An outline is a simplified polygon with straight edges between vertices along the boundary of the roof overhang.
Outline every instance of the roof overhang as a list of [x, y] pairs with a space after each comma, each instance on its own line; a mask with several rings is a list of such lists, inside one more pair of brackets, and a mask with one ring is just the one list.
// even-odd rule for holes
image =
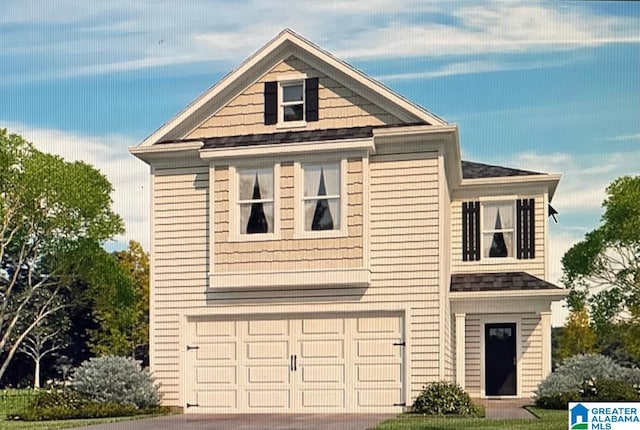
[[177, 158], [199, 158], [199, 152], [204, 143], [201, 141], [191, 141], [189, 142], [181, 142], [152, 146], [141, 146], [129, 147], [128, 149], [130, 153], [148, 164], [166, 160], [173, 160]]
[[469, 196], [486, 195], [490, 195], [494, 192], [496, 195], [513, 194], [518, 194], [529, 188], [533, 191], [541, 189], [546, 191], [549, 195], [548, 199], [551, 201], [556, 191], [558, 185], [561, 178], [561, 174], [537, 174], [532, 175], [485, 178], [463, 179], [460, 184], [455, 190], [453, 194], [454, 199], [468, 198]]
[[508, 291], [452, 292], [449, 295], [452, 313], [476, 314], [533, 313], [550, 312], [551, 303], [562, 300], [567, 296], [569, 290], [559, 289], [553, 290], [530, 290]]

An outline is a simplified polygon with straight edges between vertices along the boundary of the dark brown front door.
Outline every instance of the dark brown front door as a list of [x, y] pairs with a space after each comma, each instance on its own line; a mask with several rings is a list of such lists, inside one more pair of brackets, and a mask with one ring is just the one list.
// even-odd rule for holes
[[516, 366], [516, 323], [485, 324], [485, 392], [487, 396], [510, 395], [517, 395]]

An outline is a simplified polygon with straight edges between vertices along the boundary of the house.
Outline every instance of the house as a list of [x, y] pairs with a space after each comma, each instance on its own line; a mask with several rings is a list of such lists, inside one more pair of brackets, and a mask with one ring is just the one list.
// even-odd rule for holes
[[399, 412], [410, 406], [426, 382], [441, 380], [458, 382], [474, 397], [529, 397], [551, 367], [550, 304], [566, 293], [548, 282], [547, 215], [560, 175], [533, 172], [461, 160], [457, 125], [448, 123], [383, 86], [290, 30], [285, 30], [130, 151], [151, 166], [152, 203], [151, 236], [150, 365], [167, 405], [183, 407], [186, 412]]

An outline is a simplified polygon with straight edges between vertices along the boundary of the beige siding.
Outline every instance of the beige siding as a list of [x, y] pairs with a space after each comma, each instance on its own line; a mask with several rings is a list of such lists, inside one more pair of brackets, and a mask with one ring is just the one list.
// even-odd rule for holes
[[410, 391], [413, 400], [425, 383], [440, 379], [439, 346], [439, 331], [443, 329], [439, 315], [439, 250], [438, 163], [434, 154], [384, 155], [372, 157], [370, 165], [371, 194], [370, 207], [371, 237], [371, 256], [372, 284], [369, 290], [376, 295], [384, 291], [396, 292], [394, 299], [404, 303], [410, 316], [411, 325], [409, 329], [407, 343], [411, 345], [410, 378], [411, 382]]
[[[517, 349], [519, 356], [518, 367], [519, 384], [521, 391], [521, 397], [532, 397], [536, 388], [542, 377], [542, 329], [539, 314], [532, 314], [513, 315], [513, 321], [518, 323], [517, 329], [519, 332], [518, 336], [520, 341]], [[483, 346], [481, 345], [484, 327], [480, 315], [469, 314], [466, 318], [465, 348], [466, 360], [465, 366], [466, 390], [472, 397], [479, 397], [481, 393], [482, 382], [481, 365]], [[508, 315], [501, 315], [501, 321], [508, 319]]]
[[207, 283], [208, 239], [208, 215], [209, 211], [208, 190], [208, 166], [195, 162], [191, 165], [162, 167], [154, 167], [152, 176], [153, 198], [152, 204], [153, 216], [152, 268], [153, 276], [151, 311], [152, 329], [150, 335], [152, 354], [151, 369], [160, 386], [164, 404], [179, 406], [180, 326], [179, 313], [180, 309], [174, 306], [166, 306], [165, 300], [169, 297], [174, 300], [184, 291], [203, 293]]
[[262, 133], [270, 133], [283, 130], [274, 125], [264, 126], [264, 82], [277, 80], [278, 76], [285, 74], [298, 73], [303, 73], [309, 77], [319, 77], [319, 121], [309, 122], [304, 129], [310, 130], [332, 128], [392, 124], [399, 124], [400, 120], [380, 108], [361, 96], [344, 87], [329, 77], [323, 75], [305, 63], [298, 59], [292, 57], [281, 62], [221, 109], [206, 120], [186, 137], [194, 138]]
[[312, 239], [302, 239], [294, 238], [294, 203], [293, 186], [294, 166], [290, 163], [281, 165], [279, 181], [281, 196], [280, 201], [281, 237], [276, 240], [233, 242], [229, 240], [229, 170], [225, 168], [216, 168], [215, 217], [215, 272], [219, 273], [317, 269], [354, 268], [363, 268], [363, 199], [362, 160], [348, 160], [347, 167], [348, 210], [347, 217], [347, 237]]
[[451, 206], [451, 224], [452, 244], [451, 248], [452, 252], [451, 259], [453, 265], [452, 270], [455, 273], [476, 272], [486, 272], [523, 271], [529, 273], [542, 279], [546, 279], [544, 255], [546, 251], [545, 246], [545, 230], [547, 226], [544, 214], [544, 195], [528, 196], [522, 195], [517, 198], [535, 198], [535, 258], [522, 260], [513, 259], [508, 262], [502, 262], [497, 258], [495, 262], [484, 259], [476, 262], [466, 262], [462, 261], [462, 201], [454, 201]]

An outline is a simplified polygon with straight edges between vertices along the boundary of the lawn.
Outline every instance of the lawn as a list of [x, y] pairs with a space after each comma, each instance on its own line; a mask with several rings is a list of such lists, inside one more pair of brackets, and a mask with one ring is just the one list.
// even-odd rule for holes
[[144, 418], [141, 416], [129, 417], [92, 419], [53, 421], [34, 422], [16, 421], [10, 421], [5, 418], [8, 413], [15, 412], [27, 406], [33, 396], [33, 391], [29, 390], [0, 390], [0, 430], [53, 430], [77, 427], [121, 421], [126, 420]]
[[547, 410], [536, 408], [529, 408], [540, 419], [524, 420], [500, 420], [480, 418], [438, 417], [428, 417], [417, 415], [405, 414], [391, 420], [382, 423], [375, 427], [374, 430], [456, 430], [460, 429], [471, 430], [484, 430], [497, 429], [520, 430], [567, 430], [568, 418], [567, 411], [561, 410]]

